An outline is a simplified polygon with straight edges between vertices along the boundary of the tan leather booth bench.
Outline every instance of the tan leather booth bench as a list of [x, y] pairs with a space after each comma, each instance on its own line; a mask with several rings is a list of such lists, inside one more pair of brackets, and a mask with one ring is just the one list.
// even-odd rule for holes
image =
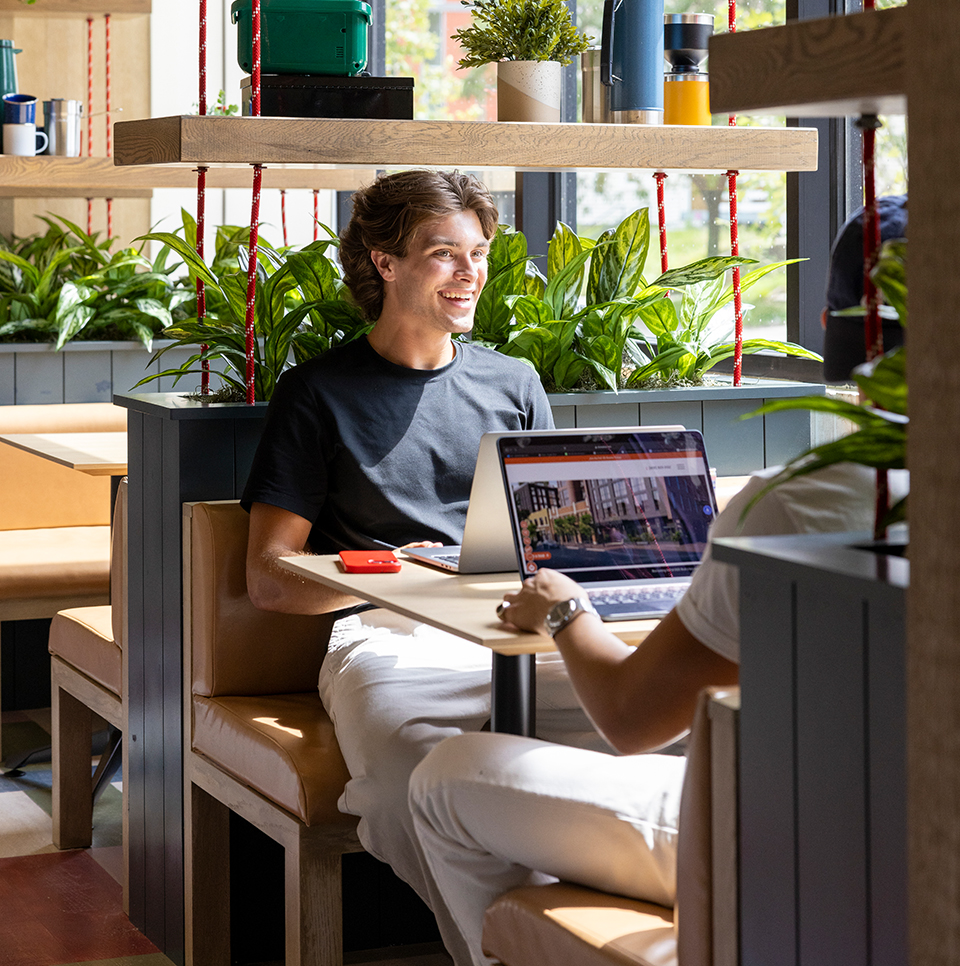
[[681, 802], [676, 908], [671, 909], [562, 882], [512, 890], [492, 903], [484, 918], [483, 950], [506, 966], [739, 966], [736, 784], [738, 689], [709, 689], [701, 694], [688, 748], [688, 761]]
[[[110, 584], [111, 604], [63, 609], [51, 621], [48, 646], [51, 655], [52, 763], [52, 841], [58, 849], [86, 848], [92, 844], [93, 808], [100, 790], [114, 775], [125, 753], [128, 734], [125, 671], [125, 653], [128, 620], [126, 583], [127, 481], [124, 477], [118, 488], [112, 532]], [[95, 713], [112, 725], [111, 737], [91, 780], [91, 743]], [[122, 784], [123, 870], [122, 878], [124, 910], [128, 911], [129, 875], [128, 842], [128, 782]]]
[[283, 846], [285, 858], [286, 966], [340, 966], [342, 959], [341, 854], [361, 850], [356, 834], [356, 819], [338, 812], [337, 802], [349, 777], [331, 723], [318, 696], [317, 681], [332, 619], [284, 615], [256, 610], [247, 595], [245, 573], [249, 515], [234, 501], [186, 504], [184, 508], [185, 796], [186, 961], [197, 966], [226, 966], [230, 963], [229, 854], [229, 818], [231, 811], [255, 825]]
[[[0, 621], [52, 618], [61, 609], [109, 603], [110, 537], [110, 477], [91, 477], [0, 442]], [[126, 431], [126, 411], [107, 403], [0, 406], [0, 434]]]

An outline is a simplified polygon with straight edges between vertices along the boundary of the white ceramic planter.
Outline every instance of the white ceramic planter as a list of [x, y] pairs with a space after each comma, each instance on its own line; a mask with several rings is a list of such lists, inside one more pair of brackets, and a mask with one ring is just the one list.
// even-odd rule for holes
[[504, 61], [497, 64], [498, 82], [498, 121], [560, 122], [561, 117], [562, 65], [555, 61]]

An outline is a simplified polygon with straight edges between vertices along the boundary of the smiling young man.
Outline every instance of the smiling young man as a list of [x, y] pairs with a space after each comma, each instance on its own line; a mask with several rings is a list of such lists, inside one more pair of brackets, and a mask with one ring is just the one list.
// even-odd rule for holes
[[[351, 778], [339, 805], [342, 811], [360, 816], [359, 834], [366, 850], [387, 862], [432, 906], [447, 944], [462, 944], [428, 872], [413, 830], [407, 803], [408, 776], [419, 761], [445, 736], [480, 730], [489, 717], [490, 653], [485, 649], [297, 577], [277, 565], [278, 556], [403, 546], [415, 543], [460, 544], [480, 436], [487, 431], [551, 428], [552, 412], [535, 372], [523, 363], [453, 336], [470, 332], [486, 273], [487, 253], [499, 216], [487, 189], [475, 179], [456, 173], [410, 171], [384, 177], [355, 195], [353, 217], [341, 237], [340, 257], [351, 294], [374, 326], [367, 335], [288, 371], [279, 381], [243, 499], [251, 514], [246, 580], [251, 598], [263, 610], [337, 614], [320, 677], [320, 695], [333, 721]], [[550, 705], [538, 718], [554, 740], [592, 744], [601, 741], [580, 710], [559, 660], [551, 658], [538, 673], [538, 692]], [[465, 948], [450, 950], [462, 962]]]

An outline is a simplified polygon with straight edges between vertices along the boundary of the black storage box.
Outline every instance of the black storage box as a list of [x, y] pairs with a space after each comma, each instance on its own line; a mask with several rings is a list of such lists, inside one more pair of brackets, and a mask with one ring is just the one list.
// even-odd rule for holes
[[[261, 74], [261, 116], [317, 118], [413, 119], [413, 101], [414, 77], [332, 76]], [[243, 78], [241, 85], [243, 116], [251, 115], [252, 90], [251, 77]]]

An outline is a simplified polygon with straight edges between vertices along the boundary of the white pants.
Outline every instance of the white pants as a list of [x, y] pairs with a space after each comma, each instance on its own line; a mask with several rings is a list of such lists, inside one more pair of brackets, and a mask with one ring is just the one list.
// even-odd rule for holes
[[642, 900], [672, 905], [675, 899], [677, 826], [685, 758], [672, 755], [618, 756], [545, 743], [539, 740], [503, 734], [464, 734], [438, 745], [414, 771], [410, 785], [410, 802], [414, 826], [434, 882], [458, 928], [457, 949], [467, 948], [470, 959], [455, 958], [458, 966], [486, 966], [494, 961], [481, 954], [483, 913], [496, 897], [517, 886], [547, 883], [558, 878]]
[[[459, 966], [470, 963], [469, 952], [426, 863], [414, 832], [408, 804], [409, 774], [434, 746], [446, 738], [466, 732], [479, 732], [490, 716], [491, 652], [485, 648], [381, 609], [337, 621], [320, 674], [318, 691], [332, 721], [351, 777], [339, 802], [340, 811], [359, 816], [358, 835], [365, 849], [386, 863], [422, 897], [435, 914], [445, 945]], [[538, 733], [554, 741], [597, 749], [608, 748], [579, 707], [559, 655], [549, 654], [537, 661]]]

